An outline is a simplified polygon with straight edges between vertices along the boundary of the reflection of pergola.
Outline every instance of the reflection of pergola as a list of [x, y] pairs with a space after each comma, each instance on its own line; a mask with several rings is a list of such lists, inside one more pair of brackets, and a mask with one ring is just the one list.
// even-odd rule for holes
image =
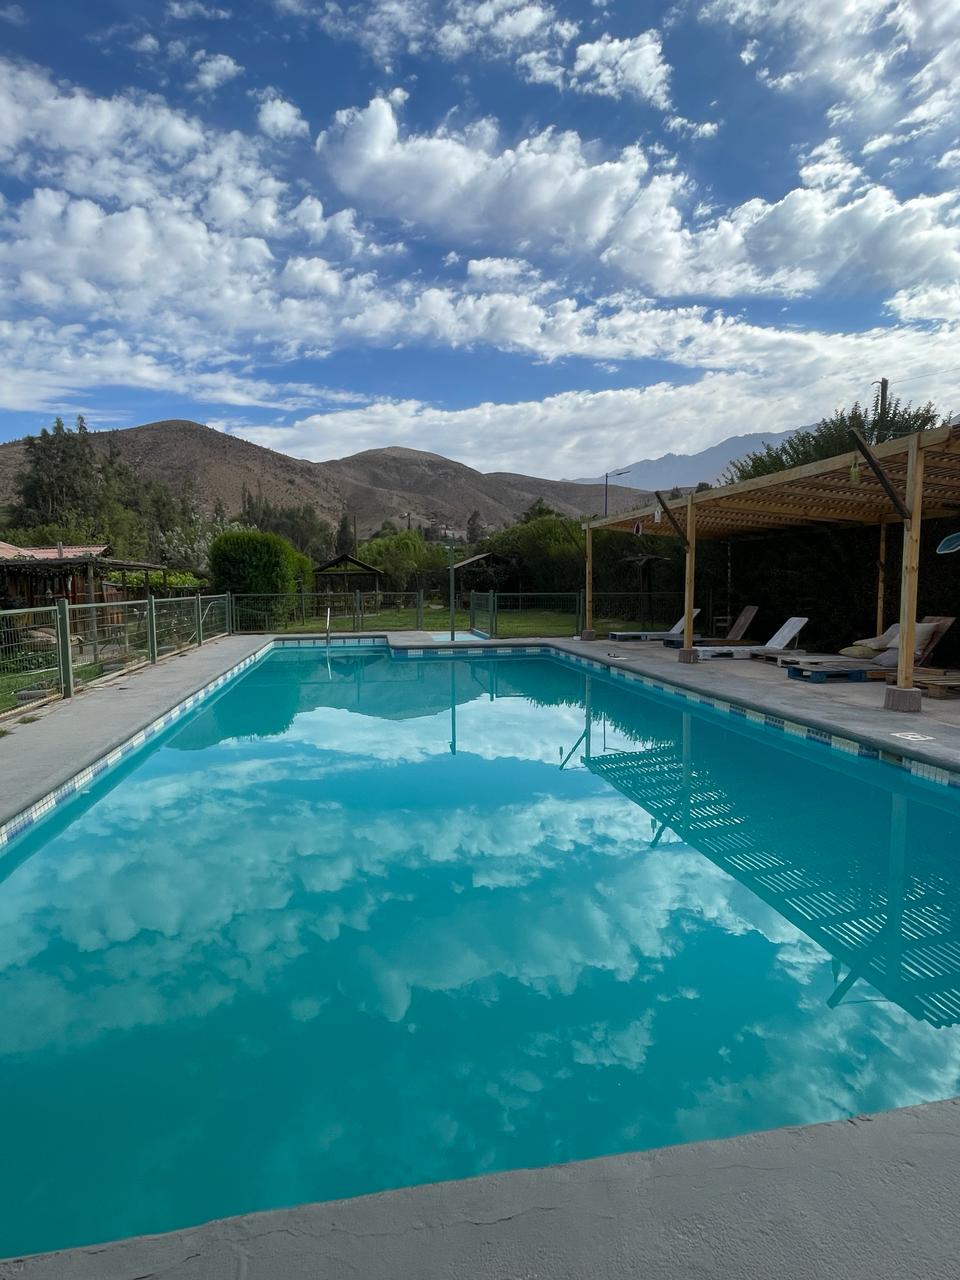
[[[652, 841], [655, 846], [669, 829], [756, 895], [835, 958], [837, 985], [827, 1004], [837, 1005], [858, 979], [863, 979], [914, 1017], [941, 1028], [960, 1022], [960, 887], [948, 857], [940, 859], [934, 849], [906, 854], [907, 799], [903, 793], [892, 792], [886, 874], [871, 878], [844, 874], [844, 868], [812, 847], [802, 856], [783, 839], [777, 840], [777, 824], [765, 824], [747, 810], [708, 770], [691, 762], [692, 716], [684, 714], [683, 744], [661, 740], [645, 751], [589, 755], [583, 757], [584, 765], [650, 814], [659, 825]], [[839, 982], [839, 963], [848, 967], [847, 976]]]
[[697, 539], [726, 539], [738, 535], [813, 526], [852, 527], [874, 524], [880, 528], [877, 632], [884, 630], [882, 611], [888, 524], [900, 522], [904, 526], [900, 608], [900, 646], [896, 688], [887, 690], [887, 705], [894, 709], [918, 709], [919, 693], [903, 695], [898, 691], [912, 689], [913, 677], [919, 551], [922, 516], [938, 517], [960, 513], [960, 426], [948, 426], [895, 439], [870, 448], [858, 438], [855, 451], [802, 466], [671, 500], [657, 495], [658, 500], [634, 511], [586, 520], [586, 630], [592, 635], [592, 530], [603, 528], [680, 538], [686, 550], [684, 647], [679, 660], [692, 662], [695, 555]]

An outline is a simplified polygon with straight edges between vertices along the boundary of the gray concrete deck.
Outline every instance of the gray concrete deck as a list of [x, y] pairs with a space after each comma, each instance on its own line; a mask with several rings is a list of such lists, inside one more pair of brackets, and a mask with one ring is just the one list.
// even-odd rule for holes
[[[751, 707], [877, 746], [883, 751], [910, 756], [949, 770], [960, 771], [960, 701], [924, 698], [920, 714], [883, 710], [885, 683], [871, 681], [852, 683], [835, 681], [819, 684], [789, 679], [786, 670], [771, 663], [754, 660], [719, 658], [690, 665], [678, 663], [677, 650], [667, 649], [660, 643], [589, 642], [552, 640], [558, 649], [647, 674], [663, 681]], [[905, 739], [902, 734], [917, 734], [920, 740]]]
[[21, 714], [30, 717], [24, 724], [19, 716], [7, 717], [2, 724], [8, 734], [0, 739], [0, 824], [30, 805], [81, 770], [120, 745], [155, 718], [264, 645], [269, 637], [244, 635], [221, 638], [181, 654], [87, 687], [72, 699], [45, 704], [35, 709], [24, 707]]
[[960, 1223], [956, 1154], [960, 1140], [960, 1104], [950, 1101], [897, 1110], [877, 1117], [768, 1132], [537, 1170], [525, 1170], [217, 1221], [194, 1229], [0, 1263], [1, 1280], [331, 1280], [667, 1280], [955, 1280]]

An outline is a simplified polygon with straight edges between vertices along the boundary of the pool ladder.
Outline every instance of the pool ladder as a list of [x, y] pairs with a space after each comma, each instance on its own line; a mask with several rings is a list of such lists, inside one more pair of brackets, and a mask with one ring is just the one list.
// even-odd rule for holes
[[329, 649], [330, 643], [331, 610], [331, 609], [328, 605], [326, 613], [326, 644]]

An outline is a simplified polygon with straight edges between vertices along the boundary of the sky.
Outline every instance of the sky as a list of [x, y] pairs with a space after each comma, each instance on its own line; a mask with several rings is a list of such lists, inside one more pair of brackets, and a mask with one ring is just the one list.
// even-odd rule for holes
[[82, 412], [96, 429], [184, 416], [296, 456], [320, 460], [392, 444], [435, 451], [486, 471], [509, 470], [557, 478], [590, 475], [670, 451], [689, 454], [736, 433], [803, 426], [872, 391], [881, 375], [902, 398], [960, 412], [960, 0], [364, 0], [0, 0], [0, 440]]

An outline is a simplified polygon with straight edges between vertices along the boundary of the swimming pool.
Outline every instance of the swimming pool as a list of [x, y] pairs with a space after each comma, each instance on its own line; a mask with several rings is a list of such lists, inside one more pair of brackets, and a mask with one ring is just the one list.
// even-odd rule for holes
[[0, 1256], [165, 1229], [245, 1211], [831, 1118], [958, 1093], [960, 993], [960, 795], [871, 760], [860, 760], [548, 657], [409, 659], [387, 649], [279, 648], [15, 843], [0, 863], [0, 1101], [6, 1158], [0, 1164]]

